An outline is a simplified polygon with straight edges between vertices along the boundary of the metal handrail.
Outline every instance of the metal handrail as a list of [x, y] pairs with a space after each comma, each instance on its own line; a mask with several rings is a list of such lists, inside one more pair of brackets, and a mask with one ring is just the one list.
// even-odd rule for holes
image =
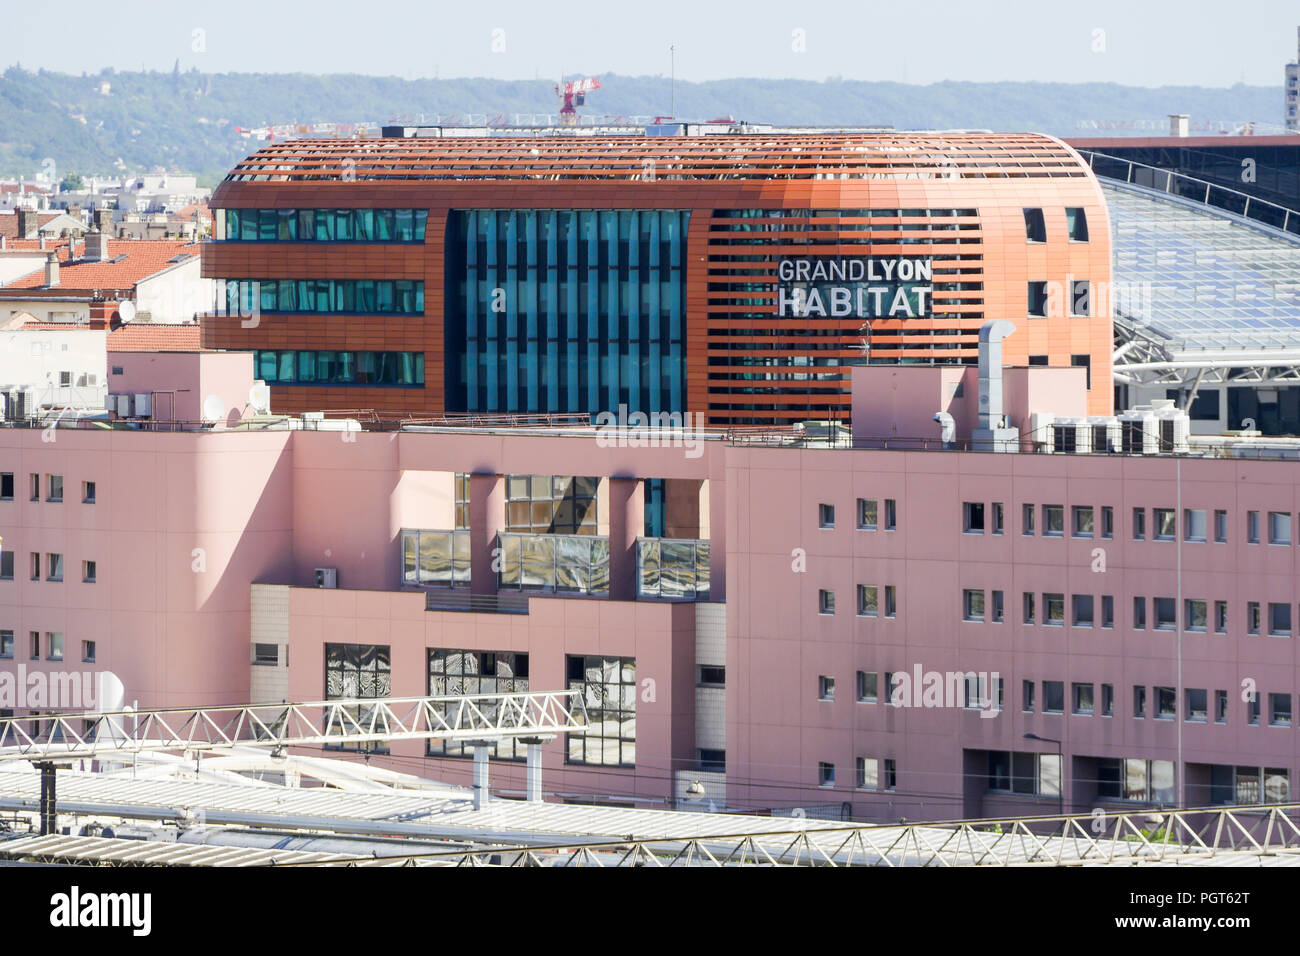
[[[1208, 181], [1179, 172], [1092, 150], [1078, 149], [1080, 155], [1088, 156], [1088, 166], [1098, 175], [1118, 181], [1118, 177], [1110, 176], [1096, 170], [1095, 158], [1126, 164], [1127, 170], [1126, 183], [1133, 184], [1133, 169], [1139, 167], [1164, 175], [1166, 179], [1165, 193], [1173, 195], [1232, 213], [1268, 225], [1274, 225], [1256, 216], [1251, 216], [1249, 211], [1252, 202], [1282, 215], [1282, 224], [1279, 228], [1285, 232], [1292, 232], [1289, 224], [1292, 216], [1296, 217], [1298, 225], [1296, 231], [1300, 232], [1300, 210], [1295, 210], [1226, 186]], [[1243, 209], [1239, 212], [1224, 205], [1212, 203], [1209, 198], [1213, 189], [1241, 198]], [[1172, 188], [1175, 176], [1178, 180], [1194, 184], [1205, 189], [1204, 198], [1199, 200], [1192, 196], [1176, 191]]]

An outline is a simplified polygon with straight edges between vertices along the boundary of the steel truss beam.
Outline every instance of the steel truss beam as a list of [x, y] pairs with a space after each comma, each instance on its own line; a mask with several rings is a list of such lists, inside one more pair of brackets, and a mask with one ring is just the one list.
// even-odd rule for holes
[[591, 841], [543, 846], [445, 851], [375, 859], [362, 857], [283, 864], [336, 866], [411, 865], [602, 866], [712, 867], [755, 866], [901, 867], [1160, 865], [1213, 861], [1231, 854], [1258, 858], [1257, 865], [1300, 854], [1300, 804], [1208, 808], [1179, 811], [1143, 811], [903, 825], [828, 827], [768, 832], [619, 841]]
[[0, 760], [65, 761], [86, 758], [106, 759], [151, 751], [207, 751], [250, 744], [274, 749], [310, 745], [341, 746], [395, 740], [493, 740], [585, 731], [586, 713], [580, 690], [490, 695], [356, 699], [301, 703], [261, 704], [93, 714], [59, 714], [0, 719]]

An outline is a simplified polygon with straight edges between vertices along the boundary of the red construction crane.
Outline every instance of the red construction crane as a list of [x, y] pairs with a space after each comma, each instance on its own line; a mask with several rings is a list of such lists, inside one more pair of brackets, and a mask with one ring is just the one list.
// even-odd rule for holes
[[592, 77], [572, 81], [562, 85], [557, 84], [555, 90], [557, 97], [562, 98], [563, 103], [560, 113], [560, 125], [572, 126], [578, 124], [578, 118], [575, 107], [584, 105], [586, 94], [602, 87], [600, 79]]

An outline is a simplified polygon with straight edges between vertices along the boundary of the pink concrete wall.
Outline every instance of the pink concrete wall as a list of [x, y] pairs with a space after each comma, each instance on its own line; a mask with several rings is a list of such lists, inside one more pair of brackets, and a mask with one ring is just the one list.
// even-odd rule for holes
[[[978, 368], [967, 366], [858, 366], [853, 368], [853, 432], [858, 439], [926, 439], [936, 444], [940, 436], [940, 425], [932, 419], [940, 411], [952, 414], [958, 442], [968, 440], [978, 424]], [[1079, 417], [1087, 415], [1086, 370], [1081, 368], [1011, 367], [1003, 369], [1003, 409], [1012, 427], [1020, 428], [1023, 436], [1027, 435], [1032, 411], [1049, 412], [1059, 417]]]
[[[7, 670], [27, 661], [27, 631], [63, 631], [66, 659], [47, 668], [109, 670], [124, 682], [127, 698], [149, 707], [247, 701], [249, 678], [249, 583], [277, 580], [289, 573], [291, 559], [290, 460], [288, 433], [208, 435], [60, 430], [46, 443], [40, 430], [0, 429], [0, 470], [14, 472], [17, 487], [14, 501], [0, 501], [0, 528], [4, 548], [15, 552], [15, 580], [0, 582], [0, 627], [16, 631], [16, 660], [0, 663]], [[64, 582], [29, 581], [29, 552], [62, 553], [65, 563]], [[64, 476], [64, 502], [28, 501], [28, 473], [40, 472], [44, 496], [47, 473]], [[97, 641], [95, 664], [81, 664], [81, 640]], [[97, 562], [97, 583], [82, 583], [82, 561]], [[82, 503], [82, 482], [96, 483], [96, 503]]]
[[[736, 449], [729, 459], [745, 480], [732, 482], [735, 522], [730, 540], [731, 592], [746, 599], [728, 602], [728, 796], [733, 805], [754, 806], [852, 801], [856, 813], [878, 819], [955, 817], [982, 810], [962, 801], [962, 748], [1052, 752], [1055, 747], [1022, 740], [1026, 732], [1064, 740], [1066, 756], [1175, 758], [1176, 722], [1154, 719], [1154, 686], [1176, 686], [1175, 632], [1155, 631], [1151, 606], [1145, 631], [1132, 628], [1132, 598], [1177, 597], [1177, 555], [1182, 551], [1183, 597], [1229, 601], [1228, 634], [1185, 633], [1182, 639], [1184, 686], [1229, 694], [1228, 724], [1183, 722], [1184, 761], [1288, 767], [1295, 782], [1297, 731], [1267, 726], [1267, 693], [1296, 693], [1296, 640], [1245, 634], [1246, 601], [1296, 603], [1296, 548], [1245, 543], [1246, 510], [1296, 512], [1300, 504], [1295, 466], [1287, 463], [964, 453]], [[993, 720], [965, 710], [896, 708], [855, 702], [855, 674], [861, 669], [883, 673], [910, 670], [919, 662], [927, 670], [998, 671], [1006, 683], [1006, 709]], [[1213, 535], [1213, 510], [1229, 511], [1228, 543], [1177, 543], [1152, 540], [1152, 507], [1176, 507], [1179, 471], [1183, 508], [1206, 509]], [[1042, 504], [1076, 505], [1113, 506], [1117, 519], [1114, 539], [1042, 537]], [[1094, 594], [1099, 622], [1101, 594], [1115, 596], [1114, 628], [1045, 627], [1042, 592], [1072, 594]], [[898, 791], [888, 795], [855, 791], [853, 769], [856, 756], [892, 757], [899, 762]], [[970, 623], [962, 620], [963, 588], [1005, 591], [1005, 623]], [[1004, 502], [1007, 521], [1003, 535], [962, 533], [962, 501]], [[1021, 679], [1065, 681], [1066, 715], [1044, 715], [1041, 684], [1035, 714], [1021, 714]], [[896, 585], [900, 606], [895, 620], [856, 616], [857, 584]], [[853, 512], [858, 497], [898, 500], [898, 531], [858, 531]], [[1070, 715], [1070, 683], [1093, 682], [1099, 714], [1101, 682], [1115, 684], [1115, 717]], [[1240, 691], [1249, 678], [1265, 696], [1263, 726], [1247, 726]], [[1133, 719], [1131, 705], [1133, 684], [1148, 686], [1147, 719]], [[1131, 541], [1131, 510], [1147, 508], [1147, 541]], [[832, 761], [838, 770], [835, 789], [817, 786], [817, 762]], [[1038, 625], [1022, 625], [1021, 594], [1036, 592]], [[1020, 534], [1023, 503], [1036, 505], [1038, 536]], [[818, 614], [818, 589], [834, 589], [838, 608], [833, 616]], [[818, 528], [818, 503], [836, 505], [835, 530]], [[836, 678], [836, 701], [818, 700], [818, 676]], [[806, 573], [792, 569], [793, 549], [806, 551]], [[785, 788], [746, 787], [749, 779], [766, 779]], [[1038, 799], [1038, 810], [1054, 809], [1055, 797]], [[1104, 550], [1104, 572], [1097, 561], [1096, 547]]]
[[[135, 393], [156, 392], [154, 418], [192, 423], [204, 420], [203, 403], [209, 395], [217, 396], [226, 412], [221, 421], [232, 425], [244, 414], [250, 388], [254, 380], [252, 352], [171, 352], [111, 351], [107, 354], [108, 366], [122, 368], [122, 375], [110, 374], [108, 388], [111, 393]], [[174, 396], [163, 394], [176, 389]]]
[[[548, 793], [604, 797], [639, 803], [665, 801], [672, 796], [672, 770], [694, 765], [694, 609], [690, 605], [545, 597], [531, 601], [528, 615], [426, 611], [423, 594], [295, 588], [290, 591], [290, 698], [296, 700], [323, 700], [326, 643], [388, 644], [391, 648], [392, 694], [396, 697], [426, 696], [429, 648], [528, 652], [532, 690], [564, 690], [566, 654], [634, 658], [638, 683], [636, 768], [590, 767], [566, 763], [563, 736], [543, 746], [544, 787]], [[455, 783], [470, 784], [473, 770], [468, 758], [426, 758], [424, 742], [393, 743], [391, 757], [373, 756], [373, 762]], [[490, 770], [492, 789], [524, 790], [524, 764], [494, 760]]]

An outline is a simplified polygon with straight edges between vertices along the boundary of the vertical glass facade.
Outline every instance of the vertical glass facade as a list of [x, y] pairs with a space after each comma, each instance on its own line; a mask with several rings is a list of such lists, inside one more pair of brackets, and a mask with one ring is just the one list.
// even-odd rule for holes
[[447, 230], [445, 319], [447, 360], [446, 408], [450, 411], [521, 413], [597, 413], [601, 411], [685, 412], [685, 267], [688, 212], [677, 210], [468, 210], [452, 212]]

